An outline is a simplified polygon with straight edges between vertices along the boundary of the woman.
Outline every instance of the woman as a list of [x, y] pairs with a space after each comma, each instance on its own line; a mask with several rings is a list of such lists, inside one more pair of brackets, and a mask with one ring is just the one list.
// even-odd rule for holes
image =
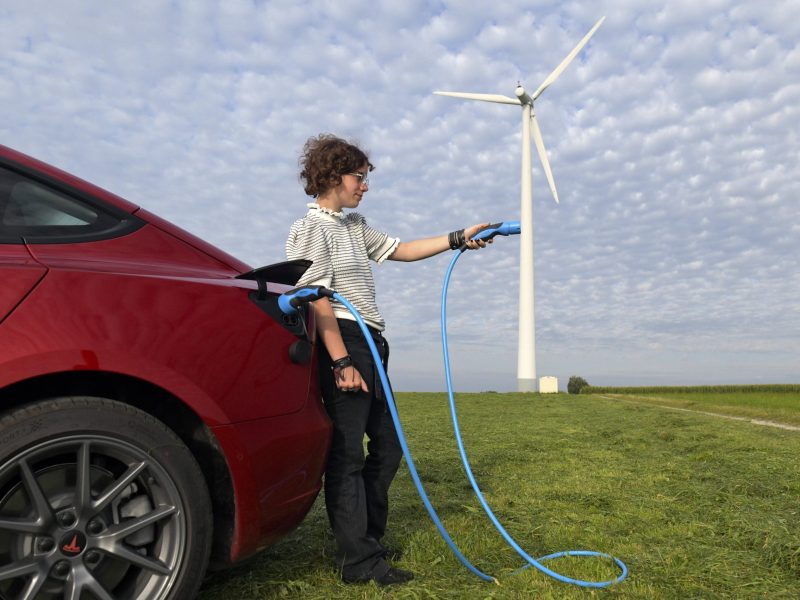
[[[388, 516], [388, 490], [398, 468], [402, 452], [370, 350], [353, 316], [338, 302], [323, 298], [313, 303], [320, 348], [319, 357], [322, 396], [333, 425], [333, 437], [325, 478], [326, 508], [337, 544], [337, 559], [343, 581], [350, 583], [373, 581], [380, 585], [403, 583], [413, 579], [412, 573], [390, 566], [387, 559], [392, 553], [381, 544]], [[306, 141], [300, 163], [305, 192], [316, 200], [308, 205], [308, 213], [292, 225], [286, 245], [288, 259], [310, 259], [313, 263], [296, 285], [321, 285], [337, 291], [357, 309], [367, 324], [385, 367], [388, 361], [389, 347], [382, 333], [386, 326], [376, 304], [374, 282], [369, 261], [414, 261], [430, 257], [449, 249], [485, 247], [485, 242], [469, 239], [489, 223], [480, 224], [442, 236], [404, 242], [369, 227], [363, 216], [354, 212], [344, 214], [343, 209], [357, 209], [369, 187], [369, 172], [374, 169], [366, 153], [355, 145], [332, 135], [324, 134]], [[368, 456], [364, 458], [363, 441], [365, 432], [368, 437]]]

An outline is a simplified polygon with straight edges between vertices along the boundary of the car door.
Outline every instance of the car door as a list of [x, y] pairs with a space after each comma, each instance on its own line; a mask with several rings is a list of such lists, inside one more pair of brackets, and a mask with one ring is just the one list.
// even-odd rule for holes
[[32, 258], [20, 239], [17, 243], [9, 242], [0, 242], [0, 295], [0, 323], [23, 301], [26, 296], [42, 278], [46, 272], [46, 268], [41, 265]]
[[29, 250], [29, 243], [51, 243], [68, 242], [74, 239], [90, 239], [109, 234], [123, 225], [131, 225], [128, 219], [119, 220], [86, 204], [75, 201], [26, 176], [24, 168], [15, 168], [11, 165], [0, 165], [0, 268], [2, 275], [0, 286], [0, 324], [16, 308], [47, 273], [47, 267], [36, 260]]

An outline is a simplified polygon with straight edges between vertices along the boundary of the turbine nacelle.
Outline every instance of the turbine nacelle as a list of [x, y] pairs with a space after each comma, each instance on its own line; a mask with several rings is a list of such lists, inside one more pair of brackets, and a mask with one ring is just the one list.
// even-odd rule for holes
[[534, 100], [530, 97], [522, 86], [518, 84], [517, 89], [516, 87], [515, 93], [521, 104], [524, 105], [528, 104], [532, 105]]

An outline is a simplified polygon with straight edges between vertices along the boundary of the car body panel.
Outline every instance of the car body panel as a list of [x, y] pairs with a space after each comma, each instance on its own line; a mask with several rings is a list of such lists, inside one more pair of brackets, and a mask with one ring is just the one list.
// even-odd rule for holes
[[0, 246], [0, 269], [3, 279], [0, 288], [0, 323], [25, 297], [30, 291], [42, 278], [46, 272], [46, 268], [34, 260], [23, 246], [13, 245]]
[[138, 209], [135, 214], [152, 225], [177, 238], [228, 266], [234, 270], [240, 273], [247, 271], [251, 268], [245, 263], [228, 254], [194, 235], [150, 212], [143, 209]]
[[50, 268], [77, 269], [84, 271], [103, 271], [111, 273], [124, 273], [146, 275], [168, 275], [222, 278], [234, 278], [238, 271], [154, 226], [147, 224], [128, 235], [106, 240], [66, 244], [27, 244], [30, 254], [40, 263]]
[[0, 370], [0, 387], [22, 379], [67, 370], [97, 370], [124, 374], [151, 382], [185, 401], [209, 426], [285, 414], [299, 410], [306, 401], [311, 373], [307, 365], [294, 365], [289, 358], [289, 348], [296, 338], [267, 316], [248, 297], [252, 283], [231, 279], [223, 280], [171, 277], [165, 286], [165, 276], [52, 268], [23, 304], [0, 325], [0, 343], [5, 348]]
[[315, 500], [321, 485], [318, 474], [323, 470], [327, 459], [330, 440], [330, 422], [321, 402], [309, 402], [301, 412], [265, 420], [247, 422], [217, 427], [212, 430], [229, 460], [235, 463], [230, 467], [240, 475], [236, 478], [234, 490], [237, 500], [237, 510], [233, 535], [236, 545], [231, 547], [231, 560], [247, 557], [263, 547], [273, 544], [293, 529], [308, 512]]
[[[7, 235], [0, 245], [0, 267], [3, 284], [0, 294], [0, 391], [27, 389], [24, 384], [68, 373], [80, 373], [85, 381], [94, 374], [144, 382], [176, 399], [197, 416], [227, 466], [234, 502], [229, 511], [234, 514], [225, 560], [236, 561], [277, 540], [300, 523], [319, 492], [331, 435], [331, 425], [320, 399], [312, 312], [306, 328], [292, 327], [264, 307], [264, 298], [254, 301], [258, 293], [274, 304], [278, 294], [291, 288], [286, 283], [258, 282], [236, 276], [251, 269], [248, 265], [140, 207], [76, 177], [0, 145], [0, 166], [100, 208], [110, 206], [136, 225], [87, 241], [44, 240], [37, 242]], [[312, 350], [307, 355], [289, 352], [300, 341]], [[224, 499], [226, 492], [210, 489]]]

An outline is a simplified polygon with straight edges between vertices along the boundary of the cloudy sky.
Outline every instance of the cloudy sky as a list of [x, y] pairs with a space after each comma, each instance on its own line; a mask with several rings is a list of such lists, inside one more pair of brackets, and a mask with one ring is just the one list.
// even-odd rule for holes
[[[537, 375], [558, 375], [562, 389], [571, 374], [597, 385], [800, 382], [800, 0], [567, 0], [337, 1], [180, 0], [94, 1], [4, 0], [0, 6], [0, 143], [35, 156], [111, 190], [205, 238], [254, 266], [283, 261], [286, 232], [308, 202], [297, 179], [297, 159], [305, 139], [320, 132], [333, 132], [361, 143], [377, 167], [361, 210], [371, 224], [405, 240], [435, 235], [478, 222], [519, 218], [520, 109], [434, 96], [434, 89], [513, 95], [518, 81], [532, 92], [603, 14], [607, 19], [583, 52], [535, 104], [562, 203], [554, 204], [537, 161], [534, 165]], [[519, 238], [500, 238], [487, 250], [464, 255], [456, 266], [448, 305], [455, 386], [461, 390], [516, 390]], [[398, 390], [443, 390], [439, 337], [439, 299], [449, 253], [416, 264], [389, 262], [374, 269], [392, 348], [392, 378]]]

